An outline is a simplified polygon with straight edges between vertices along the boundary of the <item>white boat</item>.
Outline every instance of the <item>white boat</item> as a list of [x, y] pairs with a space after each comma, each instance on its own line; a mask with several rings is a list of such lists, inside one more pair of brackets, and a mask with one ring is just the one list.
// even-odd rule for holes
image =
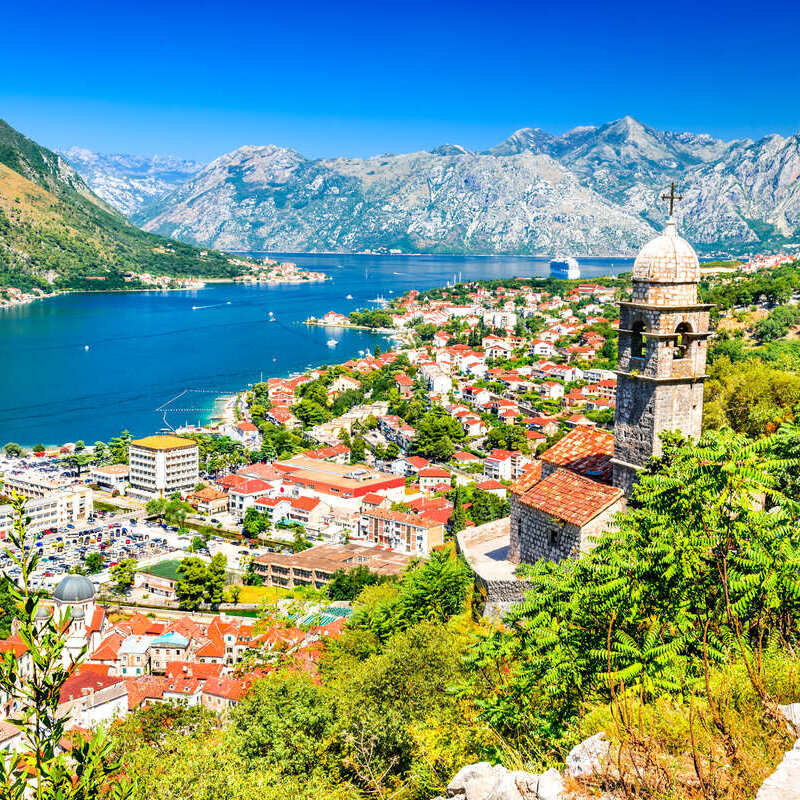
[[338, 340], [332, 338], [326, 341], [326, 343], [328, 347], [334, 347], [338, 345]]
[[384, 306], [388, 304], [388, 300], [384, 297], [382, 295], [378, 295], [377, 297], [370, 300], [367, 302], [378, 304], [376, 305]]
[[580, 267], [578, 262], [574, 257], [563, 258], [555, 259], [550, 262], [550, 277], [558, 279], [563, 279], [572, 280], [579, 279], [581, 275]]
[[353, 298], [354, 297], [350, 294], [347, 294], [346, 297], [347, 300], [352, 300]]

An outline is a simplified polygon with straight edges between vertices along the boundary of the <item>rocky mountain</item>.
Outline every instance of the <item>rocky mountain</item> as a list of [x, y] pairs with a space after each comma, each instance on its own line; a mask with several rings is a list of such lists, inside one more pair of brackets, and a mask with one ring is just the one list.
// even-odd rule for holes
[[182, 184], [202, 168], [201, 163], [169, 156], [142, 157], [124, 154], [103, 155], [77, 147], [59, 152], [83, 177], [93, 192], [123, 214], [129, 216], [164, 196]]
[[[684, 232], [702, 251], [723, 248], [733, 253], [777, 246], [800, 235], [800, 171], [797, 136], [723, 142], [708, 135], [655, 130], [628, 116], [596, 127], [579, 127], [559, 137], [537, 128], [522, 129], [488, 151], [476, 152], [457, 144], [444, 144], [430, 151], [359, 159], [343, 158], [309, 160], [293, 150], [272, 146], [248, 146], [229, 153], [198, 170], [166, 194], [130, 206], [129, 217], [149, 231], [204, 245], [240, 250], [343, 251], [389, 248], [410, 252], [603, 255], [632, 253], [662, 226], [667, 210], [659, 198], [673, 180], [685, 197], [678, 208]], [[95, 187], [102, 171], [108, 184], [116, 163], [100, 159], [94, 176], [77, 166]]]
[[21, 289], [97, 288], [110, 289], [126, 286], [136, 274], [148, 271], [159, 275], [182, 276], [200, 275], [209, 276], [236, 274], [239, 270], [225, 255], [154, 235], [138, 229], [94, 194], [79, 175], [60, 155], [39, 145], [0, 120], [0, 287], [11, 286]]
[[527, 152], [509, 156], [472, 153], [450, 146], [445, 153], [424, 152], [359, 159], [308, 160], [291, 150], [272, 147], [244, 147], [218, 159], [155, 207], [155, 211], [134, 216], [147, 230], [228, 249], [355, 251], [392, 247], [408, 252], [468, 253], [472, 252], [531, 253], [566, 251], [626, 252], [646, 240], [652, 231], [645, 221], [629, 215], [588, 187], [550, 156]]

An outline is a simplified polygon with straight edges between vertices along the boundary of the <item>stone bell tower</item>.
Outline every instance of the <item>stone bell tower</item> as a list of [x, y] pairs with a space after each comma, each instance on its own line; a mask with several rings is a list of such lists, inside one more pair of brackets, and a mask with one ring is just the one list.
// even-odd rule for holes
[[613, 484], [629, 494], [638, 472], [651, 456], [661, 454], [660, 434], [665, 431], [677, 431], [697, 439], [701, 432], [703, 398], [710, 305], [698, 304], [699, 259], [691, 245], [678, 235], [672, 205], [677, 198], [673, 183], [670, 194], [662, 198], [670, 202], [670, 215], [663, 233], [643, 247], [634, 262], [631, 299], [620, 303], [616, 412], [614, 434]]

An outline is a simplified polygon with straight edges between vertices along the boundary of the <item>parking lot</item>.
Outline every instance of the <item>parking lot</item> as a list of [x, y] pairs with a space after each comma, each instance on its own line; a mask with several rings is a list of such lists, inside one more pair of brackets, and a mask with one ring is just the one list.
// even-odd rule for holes
[[[72, 525], [49, 532], [30, 536], [28, 544], [40, 553], [40, 562], [32, 580], [33, 588], [51, 589], [70, 571], [77, 567], [84, 567], [85, 558], [92, 553], [99, 553], [103, 559], [103, 568], [100, 573], [91, 576], [97, 585], [109, 579], [110, 568], [124, 559], [132, 558], [141, 564], [180, 548], [176, 535], [154, 523], [148, 523], [133, 516], [114, 515], [108, 512], [97, 511], [92, 521], [79, 529]], [[0, 557], [0, 566], [11, 579], [18, 579], [22, 572], [5, 550], [18, 554], [16, 548], [7, 543]]]

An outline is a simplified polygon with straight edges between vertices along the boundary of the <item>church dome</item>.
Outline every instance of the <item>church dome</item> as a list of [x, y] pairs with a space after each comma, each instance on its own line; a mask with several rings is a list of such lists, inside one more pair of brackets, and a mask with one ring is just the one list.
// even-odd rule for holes
[[68, 575], [59, 582], [54, 591], [54, 598], [60, 602], [69, 603], [79, 603], [94, 599], [95, 593], [94, 587], [91, 581], [84, 576], [75, 574], [73, 575]]
[[670, 217], [662, 234], [649, 242], [642, 248], [635, 260], [632, 279], [653, 282], [697, 282], [700, 278], [700, 270], [698, 257], [692, 246], [684, 239], [678, 235], [674, 218]]

